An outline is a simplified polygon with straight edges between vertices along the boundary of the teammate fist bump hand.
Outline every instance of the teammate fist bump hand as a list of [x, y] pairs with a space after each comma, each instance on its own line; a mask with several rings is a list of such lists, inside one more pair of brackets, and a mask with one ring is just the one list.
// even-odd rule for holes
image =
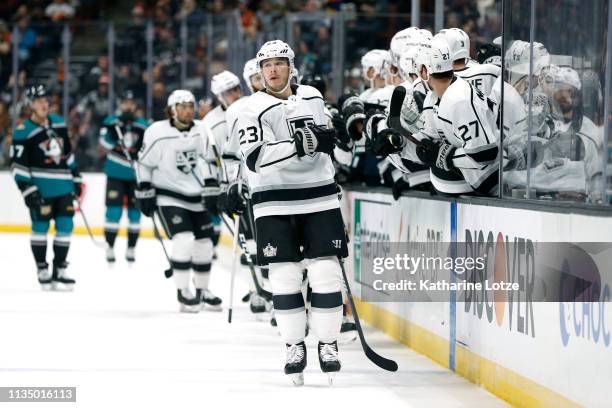
[[375, 155], [387, 156], [390, 154], [398, 153], [402, 151], [406, 142], [403, 136], [397, 131], [391, 128], [387, 128], [377, 132], [376, 137], [369, 146], [371, 150]]
[[149, 182], [140, 183], [135, 191], [135, 197], [137, 200], [138, 205], [142, 213], [146, 216], [150, 217], [154, 214], [156, 207], [156, 194], [155, 190]]
[[297, 129], [293, 136], [295, 140], [296, 149], [298, 157], [302, 157], [306, 155], [312, 156], [317, 152], [331, 154], [335, 145], [335, 139], [336, 133], [334, 129], [329, 129], [324, 126], [318, 125], [309, 125], [305, 127]]
[[435, 166], [441, 169], [448, 171], [454, 167], [452, 164], [452, 158], [455, 148], [449, 144], [441, 142], [435, 142], [428, 138], [424, 138], [416, 148], [416, 154], [423, 163], [430, 166]]

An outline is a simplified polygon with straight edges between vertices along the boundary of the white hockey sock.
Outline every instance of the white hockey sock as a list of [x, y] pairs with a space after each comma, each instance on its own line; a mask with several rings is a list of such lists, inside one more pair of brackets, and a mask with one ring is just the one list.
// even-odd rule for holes
[[329, 343], [337, 340], [339, 333], [342, 320], [342, 304], [341, 281], [341, 273], [340, 266], [336, 258], [327, 257], [329, 258], [318, 258], [312, 261], [308, 266], [308, 279], [312, 288], [311, 305], [310, 327], [321, 342]]
[[288, 344], [295, 344], [303, 341], [305, 336], [306, 316], [304, 298], [301, 291], [302, 279], [302, 273], [300, 263], [278, 263], [276, 264], [270, 264], [269, 271], [270, 282], [273, 290], [273, 299], [275, 311], [275, 316], [281, 336], [284, 342]]

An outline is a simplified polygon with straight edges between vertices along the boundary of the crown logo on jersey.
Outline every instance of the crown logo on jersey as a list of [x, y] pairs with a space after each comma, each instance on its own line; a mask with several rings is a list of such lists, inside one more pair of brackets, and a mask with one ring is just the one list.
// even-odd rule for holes
[[275, 257], [277, 253], [277, 247], [273, 247], [269, 242], [266, 247], [263, 248], [263, 253], [265, 257]]

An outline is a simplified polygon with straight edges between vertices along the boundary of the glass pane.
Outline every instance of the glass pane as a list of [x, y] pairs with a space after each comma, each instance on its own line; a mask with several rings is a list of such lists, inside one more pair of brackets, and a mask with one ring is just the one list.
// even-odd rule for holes
[[[504, 178], [507, 194], [516, 197], [525, 197], [527, 190], [532, 198], [598, 204], [603, 202], [604, 181], [602, 174], [604, 162], [604, 117], [603, 113], [607, 22], [607, 0], [597, 0], [581, 5], [564, 2], [551, 7], [537, 1], [534, 19], [534, 42], [531, 49], [529, 42], [529, 1], [515, 0], [511, 2], [511, 22], [506, 39], [506, 79], [526, 104], [528, 137], [525, 137], [524, 126], [512, 132], [505, 141], [508, 152], [513, 155], [512, 166], [507, 166]], [[505, 116], [511, 117], [514, 110], [520, 112], [520, 102], [510, 94], [504, 96]], [[529, 77], [532, 81], [532, 92], [529, 96]]]

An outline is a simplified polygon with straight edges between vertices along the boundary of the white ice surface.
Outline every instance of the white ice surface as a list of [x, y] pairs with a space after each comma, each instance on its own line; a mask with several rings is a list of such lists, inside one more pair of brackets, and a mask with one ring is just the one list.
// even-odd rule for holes
[[[367, 327], [366, 337], [376, 351], [397, 361], [400, 368], [397, 373], [384, 372], [366, 360], [358, 342], [340, 347], [342, 370], [336, 377], [332, 388], [328, 387], [326, 376], [320, 372], [316, 355], [316, 339], [308, 336], [308, 366], [305, 372], [305, 386], [297, 389], [283, 373], [284, 346], [275, 329], [266, 322], [257, 321], [240, 299], [247, 291], [246, 274], [236, 281], [234, 323], [228, 325], [226, 309], [221, 313], [179, 314], [173, 282], [162, 277], [167, 265], [159, 244], [151, 239], [142, 239], [137, 249], [137, 263], [129, 268], [123, 258], [125, 240], [119, 238], [116, 244], [118, 263], [111, 269], [105, 264], [103, 251], [92, 244], [88, 237], [74, 236], [69, 256], [71, 275], [78, 280], [73, 293], [42, 292], [38, 286], [29, 245], [29, 236], [25, 234], [0, 234], [0, 386], [77, 386], [77, 403], [53, 403], [52, 407], [246, 407], [251, 406], [292, 408], [363, 407], [494, 407], [507, 405], [491, 394], [394, 341], [378, 331]], [[212, 267], [211, 289], [227, 303], [229, 282], [229, 249], [220, 248], [220, 260]], [[17, 403], [17, 407], [41, 407], [40, 403]], [[53, 255], [49, 246], [48, 257]]]

